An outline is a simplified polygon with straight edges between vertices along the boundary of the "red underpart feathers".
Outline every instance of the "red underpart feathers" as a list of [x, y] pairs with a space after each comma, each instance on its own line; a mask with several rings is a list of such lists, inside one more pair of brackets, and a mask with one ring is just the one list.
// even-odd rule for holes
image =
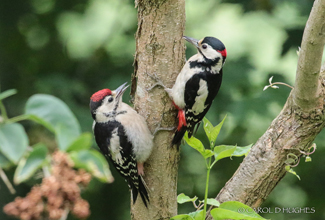
[[179, 123], [177, 129], [179, 132], [180, 130], [183, 126], [187, 126], [185, 115], [185, 114], [184, 110], [180, 108], [173, 102], [173, 104], [178, 111], [178, 118], [179, 120], [178, 121]]

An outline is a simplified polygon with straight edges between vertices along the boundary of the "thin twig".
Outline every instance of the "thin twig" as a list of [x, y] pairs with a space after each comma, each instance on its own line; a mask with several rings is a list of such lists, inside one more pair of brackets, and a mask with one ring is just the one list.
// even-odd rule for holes
[[5, 183], [11, 194], [15, 194], [16, 192], [16, 191], [13, 186], [9, 180], [1, 167], [0, 168], [0, 176], [2, 179], [4, 183]]

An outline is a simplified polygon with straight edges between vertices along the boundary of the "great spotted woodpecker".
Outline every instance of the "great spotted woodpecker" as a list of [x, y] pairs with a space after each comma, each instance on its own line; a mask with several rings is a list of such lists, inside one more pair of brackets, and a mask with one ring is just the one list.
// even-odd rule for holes
[[149, 130], [144, 118], [138, 114], [135, 110], [128, 105], [122, 102], [122, 96], [128, 86], [125, 83], [113, 91], [106, 89], [101, 90], [93, 94], [90, 99], [90, 108], [92, 116], [94, 120], [93, 129], [96, 142], [104, 156], [111, 161], [117, 170], [125, 179], [131, 189], [133, 202], [135, 203], [139, 192], [145, 206], [146, 206], [149, 201], [148, 191], [145, 183], [142, 177], [144, 174], [143, 167], [143, 163], [147, 160], [151, 153], [153, 145], [153, 136]]
[[212, 37], [206, 37], [200, 40], [184, 36], [184, 39], [194, 45], [197, 49], [198, 53], [189, 58], [182, 69], [177, 78], [174, 85], [171, 89], [167, 88], [157, 79], [158, 82], [152, 88], [157, 85], [163, 86], [173, 101], [173, 103], [178, 111], [178, 126], [172, 141], [173, 145], [181, 143], [180, 142], [187, 130], [190, 138], [193, 134], [193, 132], [196, 125], [199, 124], [211, 106], [212, 102], [217, 94], [221, 85], [222, 79], [222, 69], [227, 56], [227, 52], [225, 46], [219, 39]]

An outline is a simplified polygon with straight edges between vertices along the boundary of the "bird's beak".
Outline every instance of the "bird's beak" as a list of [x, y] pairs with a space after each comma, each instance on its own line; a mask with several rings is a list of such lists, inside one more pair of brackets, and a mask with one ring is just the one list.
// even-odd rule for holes
[[130, 85], [126, 85], [127, 83], [127, 82], [125, 83], [120, 86], [114, 91], [117, 99], [121, 97], [125, 91], [129, 86]]
[[183, 36], [184, 39], [195, 46], [197, 48], [199, 48], [199, 43], [198, 45], [199, 41], [199, 40], [189, 37], [185, 36]]

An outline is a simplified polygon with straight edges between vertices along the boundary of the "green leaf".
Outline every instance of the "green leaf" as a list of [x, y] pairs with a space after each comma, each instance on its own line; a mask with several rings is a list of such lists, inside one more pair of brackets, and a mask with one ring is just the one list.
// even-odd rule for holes
[[300, 180], [301, 180], [299, 175], [289, 166], [291, 165], [286, 165], [285, 167], [286, 171], [294, 175]]
[[13, 95], [17, 93], [17, 90], [15, 89], [10, 89], [5, 91], [1, 93], [0, 94], [0, 100], [2, 100]]
[[17, 164], [19, 160], [23, 155], [28, 145], [28, 138], [22, 125], [21, 125], [17, 123], [13, 123], [11, 124], [7, 124], [0, 126], [0, 152], [8, 159], [15, 164]]
[[216, 220], [227, 219], [236, 219], [257, 220], [264, 220], [264, 218], [259, 215], [250, 207], [246, 205], [236, 201], [230, 201], [222, 203], [219, 207], [219, 208], [212, 209], [211, 212], [212, 217]]
[[194, 217], [194, 220], [204, 220], [205, 219], [204, 216], [203, 210], [199, 210], [191, 213], [189, 213], [189, 217], [190, 215], [193, 219]]
[[212, 142], [211, 133], [212, 132], [214, 128], [211, 122], [205, 117], [203, 119], [203, 127], [208, 138], [210, 143]]
[[9, 168], [13, 165], [14, 165], [11, 161], [10, 163], [10, 159], [9, 161], [0, 151], [0, 168], [7, 169], [5, 168]]
[[46, 158], [48, 151], [47, 147], [43, 144], [38, 144], [33, 147], [33, 149], [30, 153], [26, 158], [22, 158], [19, 162], [14, 175], [14, 183], [16, 184], [20, 184], [20, 183], [25, 181], [32, 177], [33, 174], [40, 168], [41, 168]]
[[54, 133], [55, 133], [55, 129], [50, 122], [47, 121], [35, 115], [28, 114], [24, 114], [26, 115], [28, 120], [34, 121], [34, 122], [39, 124], [45, 127], [50, 131]]
[[213, 198], [208, 198], [207, 200], [207, 204], [218, 207], [219, 205], [220, 207], [220, 202]]
[[246, 146], [243, 147], [237, 146], [235, 150], [232, 155], [232, 156], [236, 156], [239, 157], [245, 155], [247, 155], [251, 149], [252, 145], [253, 144]]
[[188, 145], [197, 150], [205, 159], [210, 157], [214, 155], [214, 153], [210, 150], [205, 149], [205, 148], [201, 141], [193, 136], [190, 138], [188, 138], [188, 136], [187, 131], [184, 136], [184, 139]]
[[188, 145], [195, 149], [201, 153], [202, 151], [203, 153], [205, 149], [204, 146], [201, 141], [193, 136], [190, 138], [188, 138], [188, 133], [186, 132], [184, 136], [184, 138]]
[[219, 145], [221, 146], [217, 146], [214, 148], [215, 156], [215, 160], [217, 161], [224, 158], [229, 157], [231, 157], [234, 152], [235, 152], [236, 148], [236, 146], [231, 146], [223, 145]]
[[53, 96], [49, 95], [41, 94], [37, 94], [29, 98], [26, 105], [26, 115], [33, 115], [31, 119], [43, 125], [55, 133], [59, 148], [59, 149], [64, 151], [71, 145], [73, 141], [80, 136], [81, 131], [80, 126], [77, 120], [71, 111], [66, 104], [59, 99]]
[[182, 215], [178, 215], [171, 218], [170, 220], [196, 220], [194, 218], [187, 214], [180, 214]]
[[74, 163], [76, 168], [83, 168], [101, 181], [111, 183], [114, 179], [109, 169], [109, 167], [108, 163], [103, 155], [99, 152], [91, 149], [89, 150], [74, 151], [70, 153], [69, 154]]
[[66, 151], [68, 152], [71, 151], [75, 151], [86, 150], [90, 148], [92, 143], [92, 134], [89, 132], [84, 132], [86, 133], [82, 133], [70, 146], [69, 145]]
[[191, 198], [183, 193], [182, 193], [178, 195], [177, 198], [177, 203], [182, 204], [188, 202], [192, 202], [197, 200], [197, 197], [196, 196], [192, 198]]
[[224, 122], [226, 118], [226, 115], [223, 120], [216, 126], [213, 129], [210, 134], [210, 140], [209, 138], [210, 143], [213, 142], [214, 144], [219, 134]]

